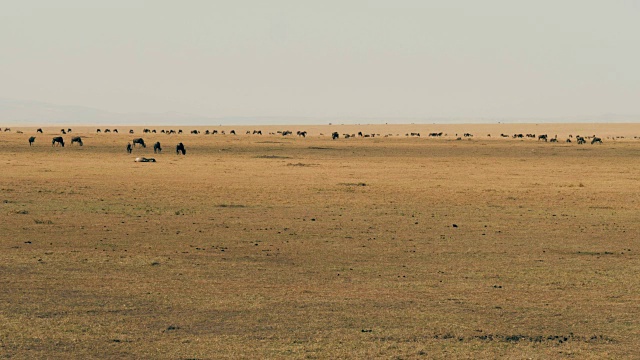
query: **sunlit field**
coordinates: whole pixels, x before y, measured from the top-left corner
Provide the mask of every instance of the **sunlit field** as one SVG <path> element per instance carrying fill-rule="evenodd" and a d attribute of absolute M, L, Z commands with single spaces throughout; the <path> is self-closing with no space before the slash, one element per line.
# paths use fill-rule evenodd
<path fill-rule="evenodd" d="M 78 127 L 63 136 L 60 127 L 37 129 L 15 126 L 0 135 L 0 358 L 23 359 L 113 358 L 196 359 L 241 358 L 359 359 L 546 358 L 640 358 L 640 183 L 640 124 L 497 124 L 493 125 L 363 125 L 236 127 L 147 127 L 157 133 L 143 133 L 143 127 L 118 127 L 119 133 L 96 133 L 97 127 Z M 126 145 L 140 136 L 147 144 L 127 154 Z M 64 137 L 65 147 L 51 145 L 54 136 Z M 187 155 L 176 155 L 175 146 L 183 142 Z M 135 163 L 137 157 L 155 158 L 155 163 Z M 185 133 L 168 135 L 159 131 L 180 128 Z M 84 145 L 71 144 L 72 136 L 81 136 Z M 160 141 L 163 151 L 154 155 L 153 144 Z M 587 144 L 577 145 L 576 135 L 586 136 Z M 558 142 L 537 140 L 542 133 Z M 603 143 L 590 144 L 594 135 Z M 520 133 L 536 137 L 513 138 Z M 277 131 L 293 131 L 284 137 Z"/>

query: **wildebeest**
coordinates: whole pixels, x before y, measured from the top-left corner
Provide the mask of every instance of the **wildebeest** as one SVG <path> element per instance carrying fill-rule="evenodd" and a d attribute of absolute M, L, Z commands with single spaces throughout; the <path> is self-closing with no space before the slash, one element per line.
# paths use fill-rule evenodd
<path fill-rule="evenodd" d="M 68 133 L 71 133 L 72 131 L 71 127 L 70 129 L 69 127 L 67 130 Z"/>
<path fill-rule="evenodd" d="M 143 133 L 149 133 L 152 131 L 150 129 L 146 128 L 144 130 L 143 128 Z"/>
<path fill-rule="evenodd" d="M 127 148 L 126 148 L 128 153 L 131 154 L 132 152 L 132 147 L 131 143 L 129 143 L 127 144 Z"/>
<path fill-rule="evenodd" d="M 111 131 L 111 130 L 107 128 L 107 129 L 104 130 L 104 133 L 110 133 Z"/>
<path fill-rule="evenodd" d="M 72 146 L 74 143 L 78 143 L 81 146 L 83 146 L 83 142 L 80 136 L 74 136 L 76 137 L 72 137 L 71 142 Z"/>
<path fill-rule="evenodd" d="M 96 132 L 96 133 L 100 133 L 101 131 L 101 129 L 97 129 Z"/>
<path fill-rule="evenodd" d="M 210 130 L 206 130 L 205 133 L 205 135 L 209 135 L 210 134 Z"/>
<path fill-rule="evenodd" d="M 36 132 L 39 133 L 43 133 L 43 130 L 40 128 L 38 128 Z"/>
<path fill-rule="evenodd" d="M 262 135 L 262 131 L 260 130 L 253 130 L 253 134 Z"/>
<path fill-rule="evenodd" d="M 31 146 L 34 141 L 35 141 L 36 137 L 32 136 L 29 138 L 29 145 Z"/>
<path fill-rule="evenodd" d="M 154 153 L 160 153 L 162 150 L 160 142 L 156 142 L 153 147 Z"/>
<path fill-rule="evenodd" d="M 212 133 L 212 134 L 216 135 L 214 134 L 218 134 L 218 131 L 217 130 L 213 130 Z"/>
<path fill-rule="evenodd" d="M 52 142 L 52 146 L 58 144 L 63 147 L 64 147 L 64 141 L 63 137 L 57 136 L 59 137 L 53 137 Z"/>
<path fill-rule="evenodd" d="M 179 156 L 180 153 L 182 153 L 182 155 L 186 155 L 186 151 L 184 146 L 183 143 L 179 143 L 176 147 L 176 152 Z"/>
<path fill-rule="evenodd" d="M 332 135 L 332 140 L 338 139 L 339 137 L 339 133 L 337 132 L 333 132 Z"/>
<path fill-rule="evenodd" d="M 299 136 L 306 137 L 307 131 L 297 131 L 297 135 Z"/>
<path fill-rule="evenodd" d="M 602 142 L 601 138 L 597 137 L 594 136 L 591 142 L 591 144 L 599 143 L 602 144 Z"/>
<path fill-rule="evenodd" d="M 136 138 L 132 140 L 132 141 L 134 148 L 136 144 L 140 144 L 143 148 L 146 148 L 146 145 L 143 139 L 141 138 Z"/>
<path fill-rule="evenodd" d="M 129 134 L 134 134 L 134 130 L 132 129 L 130 129 L 129 132 Z"/>
<path fill-rule="evenodd" d="M 114 129 L 113 131 L 114 133 L 118 133 L 118 129 Z"/>
<path fill-rule="evenodd" d="M 148 158 L 142 157 L 138 157 L 133 161 L 138 162 L 156 162 L 155 158 Z"/>
<path fill-rule="evenodd" d="M 412 131 L 411 136 L 415 136 L 420 137 L 420 133 L 413 133 Z"/>
<path fill-rule="evenodd" d="M 230 133 L 230 135 L 236 135 L 236 134 L 235 130 L 231 130 Z"/>
<path fill-rule="evenodd" d="M 191 134 L 198 134 L 201 133 L 197 130 L 193 130 L 192 129 Z"/>
<path fill-rule="evenodd" d="M 576 135 L 576 140 L 578 144 L 582 144 L 586 143 L 586 141 L 583 136 Z"/>
<path fill-rule="evenodd" d="M 65 129 L 61 129 L 61 133 L 63 134 L 67 134 L 66 133 Z"/>
<path fill-rule="evenodd" d="M 178 132 L 178 134 L 182 134 L 183 133 L 182 129 L 179 129 Z"/>
<path fill-rule="evenodd" d="M 538 136 L 538 141 L 543 140 L 546 142 L 548 139 L 548 138 L 547 134 L 543 134 Z"/>

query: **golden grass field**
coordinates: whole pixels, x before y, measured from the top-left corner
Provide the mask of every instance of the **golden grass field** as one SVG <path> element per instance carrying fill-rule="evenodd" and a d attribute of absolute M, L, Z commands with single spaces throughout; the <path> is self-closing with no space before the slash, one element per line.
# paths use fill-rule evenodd
<path fill-rule="evenodd" d="M 220 127 L 183 127 L 185 135 L 142 134 L 142 128 L 119 127 L 120 134 L 96 134 L 95 127 L 74 128 L 65 138 L 66 147 L 51 147 L 51 137 L 59 135 L 59 127 L 44 128 L 44 135 L 26 127 L 0 133 L 0 359 L 217 359 L 221 358 L 380 359 L 532 358 L 619 359 L 640 358 L 640 139 L 640 124 L 496 124 L 492 125 L 387 125 L 236 127 L 237 135 L 189 135 L 191 129 L 232 129 Z M 500 133 L 558 134 L 559 143 L 499 137 Z M 569 134 L 601 136 L 603 145 L 563 143 Z M 330 133 L 380 133 L 381 137 L 330 140 Z M 126 142 L 141 135 L 148 147 L 126 154 Z M 155 157 L 157 163 L 134 163 L 137 156 Z M 164 153 L 154 155 L 151 145 L 156 141 L 163 143 Z M 295 135 L 284 137 L 267 133 L 290 128 Z M 70 145 L 71 135 L 83 136 L 84 146 Z M 184 142 L 187 156 L 175 155 L 176 143 Z M 427 132 L 446 132 L 442 138 L 426 138 Z M 296 137 L 295 130 L 309 130 L 307 138 Z M 264 136 L 244 134 L 260 128 Z M 475 137 L 455 140 L 466 131 Z M 403 135 L 409 132 L 421 132 L 421 138 Z M 28 136 L 38 137 L 30 148 Z"/>

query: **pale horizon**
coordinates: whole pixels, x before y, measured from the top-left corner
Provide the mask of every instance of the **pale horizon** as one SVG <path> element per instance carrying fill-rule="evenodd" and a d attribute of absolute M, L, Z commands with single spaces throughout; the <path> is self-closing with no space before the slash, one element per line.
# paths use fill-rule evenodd
<path fill-rule="evenodd" d="M 629 1 L 579 1 L 516 3 L 504 0 L 474 1 L 358 1 L 303 4 L 294 1 L 184 2 L 159 1 L 147 6 L 146 2 L 116 0 L 108 3 L 62 0 L 53 5 L 43 1 L 27 1 L 1 5 L 0 36 L 5 50 L 0 60 L 0 121 L 7 123 L 41 119 L 44 123 L 76 123 L 83 113 L 64 115 L 66 110 L 83 108 L 109 122 L 121 116 L 127 124 L 145 124 L 131 115 L 151 116 L 148 121 L 161 119 L 157 115 L 175 115 L 174 121 L 194 122 L 230 119 L 276 119 L 286 123 L 299 119 L 353 123 L 358 121 L 475 122 L 551 122 L 640 121 L 640 50 L 634 45 L 640 25 L 636 20 L 640 4 Z M 35 104 L 35 109 L 15 110 L 10 101 Z M 42 104 L 52 105 L 49 113 Z"/>

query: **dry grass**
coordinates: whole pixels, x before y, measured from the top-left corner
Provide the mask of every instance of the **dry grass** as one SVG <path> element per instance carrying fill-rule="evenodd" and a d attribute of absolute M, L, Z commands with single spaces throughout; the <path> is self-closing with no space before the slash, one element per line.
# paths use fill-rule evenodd
<path fill-rule="evenodd" d="M 337 127 L 313 127 L 306 138 L 266 135 L 244 135 L 245 128 L 237 128 L 238 136 L 153 134 L 143 136 L 149 145 L 161 140 L 165 153 L 154 155 L 150 146 L 126 155 L 127 134 L 97 134 L 85 128 L 73 131 L 84 138 L 85 147 L 51 148 L 50 139 L 57 129 L 45 129 L 30 149 L 26 140 L 36 129 L 22 129 L 24 134 L 0 133 L 0 275 L 0 358 L 157 358 L 180 359 L 246 358 L 577 358 L 637 358 L 640 354 L 639 208 L 640 140 L 633 140 L 634 125 L 572 129 L 570 125 L 551 125 L 547 132 L 590 133 L 626 136 L 600 145 L 557 144 L 499 138 L 500 132 L 529 132 L 504 125 L 471 129 L 484 135 L 456 142 L 454 132 L 467 132 L 452 125 L 446 138 L 426 139 L 424 135 L 438 127 L 379 127 L 369 132 L 394 133 L 393 137 L 331 140 L 328 135 Z M 178 156 L 171 150 L 179 140 L 186 144 L 187 156 Z M 158 163 L 133 163 L 135 156 L 155 157 Z M 394 136 L 415 129 L 424 133 L 421 138 Z M 340 133 L 358 132 L 356 126 L 338 128 Z"/>

